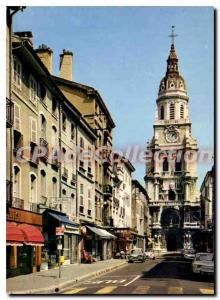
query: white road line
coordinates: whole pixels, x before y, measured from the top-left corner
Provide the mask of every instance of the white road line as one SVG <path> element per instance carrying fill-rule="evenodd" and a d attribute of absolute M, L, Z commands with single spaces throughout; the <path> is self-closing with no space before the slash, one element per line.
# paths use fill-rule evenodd
<path fill-rule="evenodd" d="M 132 280 L 124 285 L 125 286 L 127 286 L 138 279 L 139 277 L 140 279 L 141 275 L 136 276 L 133 280 Z"/>

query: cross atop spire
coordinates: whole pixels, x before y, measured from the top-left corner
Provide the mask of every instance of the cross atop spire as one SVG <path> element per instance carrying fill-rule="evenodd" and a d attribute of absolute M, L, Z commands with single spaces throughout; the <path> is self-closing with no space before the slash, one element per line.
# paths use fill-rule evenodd
<path fill-rule="evenodd" d="M 171 39 L 172 45 L 174 45 L 174 41 L 175 37 L 179 36 L 178 35 L 174 33 L 175 29 L 175 27 L 176 26 L 172 25 L 172 31 L 170 35 L 169 36 Z"/>

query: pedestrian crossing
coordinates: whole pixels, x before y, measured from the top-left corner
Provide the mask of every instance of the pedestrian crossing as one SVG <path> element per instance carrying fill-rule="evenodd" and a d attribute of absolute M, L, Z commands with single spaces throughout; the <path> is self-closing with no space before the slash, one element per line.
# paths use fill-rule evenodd
<path fill-rule="evenodd" d="M 102 295 L 113 294 L 117 295 L 117 288 L 118 290 L 120 295 L 121 293 L 126 294 L 134 294 L 132 295 L 139 294 L 151 294 L 151 288 L 153 288 L 149 285 L 131 286 L 129 290 L 126 287 L 113 285 L 109 286 L 111 285 L 100 288 L 100 287 L 95 291 L 94 292 L 94 287 L 90 294 L 91 285 L 90 287 L 77 287 L 67 291 L 66 291 L 61 294 L 89 294 Z M 214 289 L 212 288 L 192 288 L 191 292 L 188 290 L 184 292 L 185 288 L 172 286 L 173 287 L 166 287 L 166 290 L 165 290 L 161 293 L 159 288 L 158 290 L 158 294 L 177 294 L 177 295 L 184 294 L 202 294 L 213 295 L 214 293 Z"/>

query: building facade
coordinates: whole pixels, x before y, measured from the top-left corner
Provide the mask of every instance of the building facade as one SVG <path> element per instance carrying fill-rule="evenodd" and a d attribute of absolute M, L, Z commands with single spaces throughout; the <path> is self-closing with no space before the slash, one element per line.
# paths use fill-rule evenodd
<path fill-rule="evenodd" d="M 145 180 L 146 184 L 146 188 L 149 198 L 149 205 L 151 237 L 154 239 L 154 249 L 161 251 L 170 251 L 188 247 L 192 247 L 193 237 L 196 232 L 200 227 L 199 219 L 199 196 L 196 190 L 196 162 L 194 156 L 198 150 L 197 141 L 193 138 L 191 130 L 191 123 L 189 117 L 188 97 L 185 82 L 178 69 L 178 59 L 176 53 L 174 44 L 172 44 L 167 61 L 167 68 L 165 77 L 161 80 L 158 94 L 157 103 L 156 118 L 154 124 L 154 137 L 148 142 L 147 149 L 147 160 Z"/>
<path fill-rule="evenodd" d="M 133 227 L 132 220 L 132 173 L 136 170 L 132 164 L 129 160 L 124 157 L 122 157 L 118 154 L 114 152 L 113 161 L 113 201 L 112 214 L 113 222 L 111 227 L 111 231 L 117 238 L 114 244 L 114 254 L 119 253 L 120 251 L 129 252 L 136 244 L 138 230 Z"/>
<path fill-rule="evenodd" d="M 88 123 L 97 134 L 97 139 L 95 145 L 95 201 L 95 214 L 96 224 L 100 226 L 109 226 L 112 218 L 111 214 L 112 210 L 112 164 L 110 159 L 112 151 L 112 131 L 115 125 L 107 108 L 103 100 L 98 91 L 91 87 L 72 81 L 72 62 L 73 54 L 67 50 L 60 54 L 61 59 L 60 62 L 60 77 L 53 77 L 55 81 L 67 99 L 77 108 Z"/>
<path fill-rule="evenodd" d="M 132 228 L 133 228 L 138 231 L 137 232 L 137 240 L 136 247 L 141 248 L 145 250 L 148 243 L 149 232 L 148 231 L 148 221 L 149 217 L 148 202 L 148 197 L 147 193 L 145 189 L 140 183 L 140 182 L 136 180 L 132 180 L 132 206 L 131 204 Z"/>
<path fill-rule="evenodd" d="M 211 170 L 207 172 L 205 176 L 200 189 L 201 211 L 201 244 L 200 242 L 201 251 L 214 251 L 214 242 L 215 220 L 215 206 L 216 208 L 215 199 L 215 186 L 214 165 Z"/>

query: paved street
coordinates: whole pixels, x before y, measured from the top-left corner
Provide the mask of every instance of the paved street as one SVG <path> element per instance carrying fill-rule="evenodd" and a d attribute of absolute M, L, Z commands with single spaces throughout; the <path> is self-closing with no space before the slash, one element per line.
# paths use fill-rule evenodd
<path fill-rule="evenodd" d="M 190 267 L 190 262 L 185 260 L 179 256 L 170 256 L 159 259 L 147 261 L 144 263 L 132 263 L 120 269 L 98 277 L 92 278 L 74 285 L 67 290 L 62 292 L 64 294 L 113 294 L 173 294 L 214 294 L 214 279 L 207 277 L 196 277 L 191 274 Z"/>

